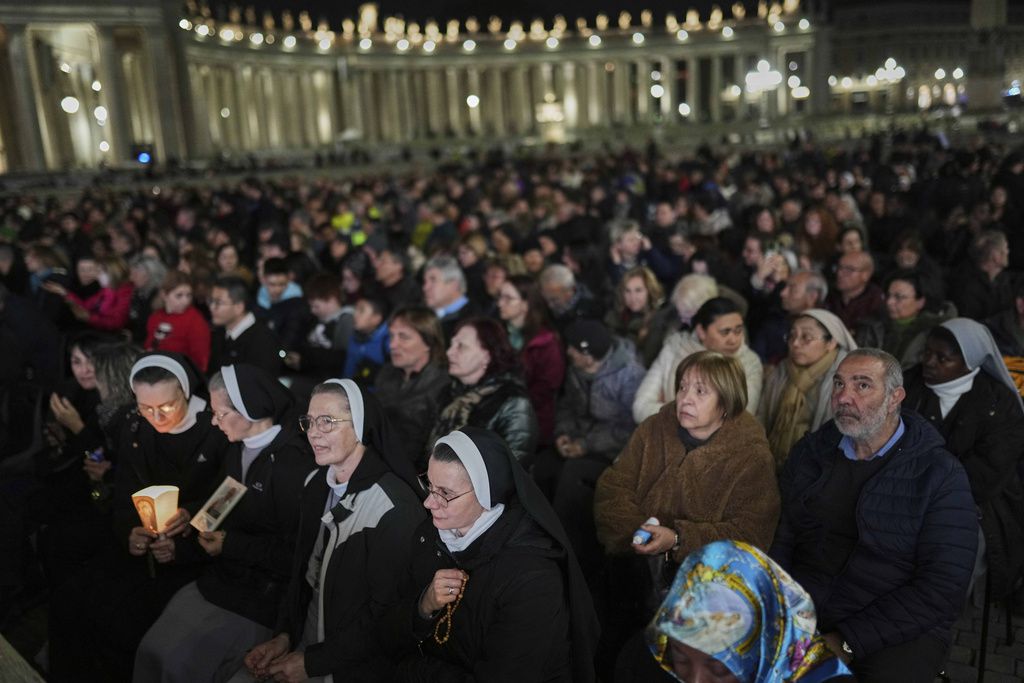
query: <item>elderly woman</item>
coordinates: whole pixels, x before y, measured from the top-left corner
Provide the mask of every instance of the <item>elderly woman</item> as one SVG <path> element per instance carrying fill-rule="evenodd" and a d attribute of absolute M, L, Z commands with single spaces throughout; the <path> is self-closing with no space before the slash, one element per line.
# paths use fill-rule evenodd
<path fill-rule="evenodd" d="M 647 653 L 639 652 L 633 657 L 622 656 L 615 683 L 648 683 L 678 681 L 720 681 L 724 683 L 773 683 L 784 680 L 811 683 L 828 680 L 852 680 L 849 669 L 832 653 L 816 629 L 816 611 L 809 594 L 766 554 L 749 544 L 726 540 L 712 543 L 687 556 L 666 597 L 644 633 Z M 628 669 L 620 664 L 630 658 Z"/>
<path fill-rule="evenodd" d="M 469 427 L 443 436 L 434 447 L 422 485 L 428 494 L 424 505 L 432 516 L 415 533 L 411 571 L 402 602 L 388 619 L 393 638 L 411 654 L 391 679 L 397 683 L 431 680 L 485 681 L 489 683 L 592 683 L 595 679 L 593 656 L 598 631 L 589 592 L 577 561 L 553 510 L 502 439 L 490 431 Z"/>
<path fill-rule="evenodd" d="M 516 458 L 521 462 L 533 456 L 539 433 L 537 418 L 520 375 L 516 354 L 510 345 L 504 327 L 498 321 L 482 318 L 472 318 L 461 322 L 456 329 L 447 353 L 451 382 L 442 397 L 443 408 L 428 440 L 429 446 L 441 436 L 467 425 L 489 429 L 506 441 Z"/>
<path fill-rule="evenodd" d="M 765 427 L 777 468 L 781 468 L 794 444 L 806 433 L 815 430 L 832 417 L 831 400 L 831 377 L 848 352 L 856 349 L 857 345 L 839 318 L 824 309 L 809 309 L 793 320 L 786 339 L 788 347 L 787 358 L 772 370 L 767 380 L 758 413 L 758 418 Z"/>
<path fill-rule="evenodd" d="M 428 436 L 443 407 L 442 395 L 450 380 L 445 368 L 446 364 L 443 333 L 435 312 L 423 306 L 410 306 L 396 311 L 387 323 L 390 334 L 390 360 L 381 369 L 376 377 L 375 392 L 398 436 L 397 440 L 418 456 L 426 453 Z M 417 464 L 417 472 L 425 467 L 425 454 Z"/>
<path fill-rule="evenodd" d="M 115 535 L 119 546 L 127 549 L 129 558 L 119 552 L 103 565 L 99 564 L 67 584 L 52 600 L 50 618 L 50 679 L 54 681 L 125 680 L 131 677 L 132 660 L 139 641 L 177 590 L 198 577 L 202 552 L 184 535 L 192 514 L 198 510 L 219 484 L 221 467 L 228 445 L 223 433 L 212 424 L 206 401 L 197 394 L 203 387 L 197 370 L 183 355 L 166 352 L 144 353 L 132 367 L 129 382 L 135 395 L 137 412 L 126 421 L 117 440 L 118 465 L 115 471 L 113 510 Z M 179 508 L 158 534 L 142 525 L 130 495 L 150 485 L 171 485 L 179 487 Z"/>
<path fill-rule="evenodd" d="M 910 270 L 898 270 L 888 276 L 885 282 L 885 313 L 883 317 L 865 320 L 856 331 L 856 338 L 860 346 L 879 348 L 896 357 L 905 371 L 919 362 L 925 339 L 931 329 L 949 315 L 926 312 L 927 296 L 921 274 Z"/>
<path fill-rule="evenodd" d="M 380 669 L 386 652 L 374 638 L 375 625 L 385 611 L 398 602 L 399 583 L 408 567 L 412 534 L 425 515 L 412 486 L 418 486 L 412 467 L 389 427 L 380 403 L 370 394 L 364 394 L 353 381 L 332 379 L 313 388 L 307 414 L 299 417 L 299 426 L 305 431 L 319 468 L 307 478 L 298 509 L 299 525 L 289 587 L 278 620 L 278 635 L 253 648 L 245 658 L 245 667 L 231 681 L 273 680 L 295 682 L 313 680 L 391 681 Z"/>
<path fill-rule="evenodd" d="M 915 410 L 939 430 L 945 439 L 947 449 L 960 459 L 966 471 L 975 501 L 979 508 L 984 552 L 990 574 L 992 595 L 998 599 L 1009 594 L 1024 567 L 1024 499 L 1018 464 L 1024 448 L 1024 410 L 1016 387 L 987 328 L 975 321 L 964 318 L 954 318 L 933 329 L 927 336 L 920 366 L 906 373 L 904 409 Z"/>
<path fill-rule="evenodd" d="M 206 528 L 206 517 L 197 520 L 202 530 L 198 535 L 198 546 L 212 559 L 198 579 L 179 590 L 141 642 L 136 655 L 133 680 L 137 683 L 208 680 L 224 680 L 241 666 L 244 655 L 253 645 L 269 638 L 276 623 L 278 607 L 288 583 L 303 485 L 315 468 L 309 446 L 293 422 L 284 420 L 294 401 L 289 391 L 274 377 L 254 366 L 239 364 L 221 368 L 209 382 L 212 419 L 232 444 L 225 457 L 221 474 L 246 486 L 245 494 L 227 516 L 221 516 L 215 529 Z"/>
<path fill-rule="evenodd" d="M 633 415 L 638 424 L 658 411 L 675 396 L 677 388 L 676 370 L 682 360 L 695 353 L 706 350 L 714 351 L 737 359 L 740 363 L 746 384 L 746 409 L 756 413 L 760 398 L 763 376 L 763 368 L 759 357 L 746 345 L 744 320 L 736 303 L 726 297 L 716 297 L 706 301 L 698 310 L 693 319 L 694 327 L 692 331 L 680 331 L 667 338 L 661 351 L 647 373 L 637 392 L 633 405 Z"/>
<path fill-rule="evenodd" d="M 598 537 L 609 556 L 631 558 L 656 558 L 663 555 L 669 568 L 681 562 L 690 552 L 710 542 L 723 539 L 743 540 L 765 548 L 771 543 L 781 505 L 777 488 L 764 482 L 774 482 L 775 468 L 764 432 L 754 417 L 746 411 L 746 383 L 738 359 L 706 350 L 685 357 L 676 372 L 677 396 L 639 426 L 615 463 L 604 471 L 597 483 L 594 509 Z M 638 581 L 650 582 L 651 573 L 634 561 L 613 563 L 630 565 L 637 581 L 634 593 L 644 593 Z M 622 608 L 635 613 L 617 621 L 628 625 L 629 616 L 647 619 L 650 611 L 634 606 Z M 639 528 L 651 535 L 643 544 L 631 541 Z M 636 596 L 639 600 L 650 600 L 653 594 Z M 658 523 L 644 523 L 650 518 L 658 519 Z"/>

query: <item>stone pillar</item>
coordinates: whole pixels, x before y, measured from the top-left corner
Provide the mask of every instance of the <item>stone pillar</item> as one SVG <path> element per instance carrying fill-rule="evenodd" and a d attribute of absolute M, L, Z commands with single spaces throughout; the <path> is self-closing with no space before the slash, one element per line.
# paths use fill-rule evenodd
<path fill-rule="evenodd" d="M 576 65 L 572 62 L 565 62 L 562 67 L 564 89 L 563 100 L 563 106 L 566 130 L 571 132 L 579 128 L 580 123 L 579 118 L 579 94 L 577 86 L 577 80 Z"/>
<path fill-rule="evenodd" d="M 605 73 L 603 65 L 598 61 L 590 61 L 586 63 L 587 77 L 587 118 L 591 127 L 596 127 L 607 121 L 607 112 L 604 106 L 605 99 L 604 95 Z"/>
<path fill-rule="evenodd" d="M 424 75 L 427 106 L 427 122 L 429 131 L 434 135 L 443 135 L 445 128 L 445 111 L 443 97 L 443 83 L 442 72 L 436 68 L 429 68 Z"/>
<path fill-rule="evenodd" d="M 734 63 L 734 72 L 733 77 L 734 83 L 740 87 L 740 93 L 736 103 L 736 115 L 738 122 L 746 121 L 749 113 L 749 106 L 745 89 L 745 83 L 747 58 L 746 54 L 740 53 L 735 56 Z"/>
<path fill-rule="evenodd" d="M 664 122 L 672 121 L 676 114 L 679 100 L 677 75 L 675 71 L 675 63 L 673 59 L 669 57 L 661 57 L 659 60 L 659 69 L 662 75 L 660 82 L 664 89 L 664 94 L 661 100 L 660 113 Z"/>
<path fill-rule="evenodd" d="M 969 38 L 966 91 L 971 111 L 1001 111 L 1003 107 L 1002 98 L 1002 90 L 1006 73 L 1007 11 L 1007 0 L 971 0 L 971 30 Z"/>
<path fill-rule="evenodd" d="M 648 123 L 651 119 L 650 113 L 651 107 L 651 95 L 650 90 L 652 83 L 648 62 L 647 60 L 637 60 L 632 62 L 637 70 L 636 115 L 636 123 Z"/>
<path fill-rule="evenodd" d="M 487 94 L 482 92 L 481 87 L 479 73 L 475 67 L 469 67 L 467 70 L 467 95 L 476 95 L 478 98 L 478 105 L 474 108 L 469 108 L 467 104 L 469 136 L 479 136 L 483 133 L 482 116 L 483 101 Z"/>
<path fill-rule="evenodd" d="M 127 95 L 120 54 L 115 44 L 112 28 L 108 26 L 98 26 L 96 31 L 99 51 L 99 63 L 98 67 L 99 79 L 102 85 L 102 99 L 108 111 L 108 119 L 105 131 L 111 146 L 110 158 L 116 161 L 123 161 L 129 159 L 129 149 L 132 137 L 130 118 L 127 107 Z"/>
<path fill-rule="evenodd" d="M 815 33 L 813 48 L 807 51 L 806 56 L 810 63 L 805 68 L 807 75 L 807 85 L 810 89 L 809 106 L 809 114 L 821 115 L 829 113 L 831 108 L 831 86 L 827 83 L 832 67 L 832 29 L 821 23 L 817 23 L 814 29 Z M 894 88 L 894 92 L 901 100 L 904 84 L 900 83 Z M 895 98 L 894 103 L 900 100 Z"/>
<path fill-rule="evenodd" d="M 486 72 L 488 109 L 490 113 L 489 119 L 494 133 L 497 137 L 504 137 L 508 135 L 508 131 L 505 119 L 505 113 L 504 90 L 502 86 L 502 72 L 499 66 L 494 66 Z"/>
<path fill-rule="evenodd" d="M 615 69 L 613 77 L 612 112 L 612 119 L 614 123 L 623 124 L 628 122 L 628 104 L 629 100 L 628 85 L 628 70 L 627 66 L 628 62 L 616 61 L 615 63 Z"/>
<path fill-rule="evenodd" d="M 696 122 L 700 122 L 700 117 L 702 113 L 700 101 L 700 55 L 694 55 L 688 59 L 688 67 L 689 75 L 687 87 L 687 102 L 690 107 L 690 113 L 689 120 Z"/>
<path fill-rule="evenodd" d="M 9 152 L 15 152 L 14 166 L 21 171 L 45 171 L 46 167 L 41 128 L 35 104 L 34 91 L 29 65 L 26 29 L 25 24 L 6 24 L 8 39 L 7 44 L 10 63 L 13 89 L 9 101 L 13 111 L 13 126 L 16 134 L 4 142 Z"/>
<path fill-rule="evenodd" d="M 462 109 L 465 105 L 462 95 L 459 80 L 459 73 L 457 67 L 447 67 L 445 72 L 446 80 L 446 88 L 449 126 L 451 130 L 456 137 L 462 136 L 464 132 Z"/>
<path fill-rule="evenodd" d="M 528 133 L 533 129 L 533 120 L 532 105 L 527 84 L 526 66 L 516 66 L 511 69 L 510 77 L 512 84 L 512 108 L 515 112 L 516 129 L 519 136 Z"/>
<path fill-rule="evenodd" d="M 721 95 L 723 88 L 723 82 L 722 59 L 720 55 L 711 55 L 711 65 L 709 99 L 710 114 L 712 123 L 718 123 L 722 121 Z"/>

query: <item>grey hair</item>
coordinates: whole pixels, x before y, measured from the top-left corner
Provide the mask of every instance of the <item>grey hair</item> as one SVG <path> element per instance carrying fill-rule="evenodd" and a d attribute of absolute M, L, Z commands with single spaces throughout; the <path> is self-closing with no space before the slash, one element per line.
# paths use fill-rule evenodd
<path fill-rule="evenodd" d="M 129 267 L 133 269 L 136 268 L 145 271 L 148 276 L 148 281 L 146 289 L 154 291 L 162 284 L 167 272 L 167 267 L 162 261 L 150 255 L 140 254 L 132 258 L 129 263 Z"/>
<path fill-rule="evenodd" d="M 690 274 L 681 278 L 674 287 L 670 299 L 672 303 L 677 309 L 684 309 L 689 312 L 691 317 L 707 301 L 718 296 L 719 290 L 716 281 L 711 276 L 700 274 Z"/>
<path fill-rule="evenodd" d="M 433 269 L 438 271 L 441 275 L 442 279 L 447 282 L 455 281 L 458 283 L 460 290 L 463 294 L 467 291 L 467 285 L 465 276 L 458 262 L 454 257 L 445 255 L 440 255 L 432 258 L 427 261 L 424 267 L 424 273 L 429 270 Z"/>
<path fill-rule="evenodd" d="M 625 235 L 633 231 L 640 232 L 641 230 L 639 223 L 633 220 L 614 220 L 609 225 L 609 238 L 612 243 L 616 243 Z"/>
<path fill-rule="evenodd" d="M 539 280 L 539 284 L 555 285 L 566 288 L 571 288 L 576 286 L 575 277 L 571 269 L 564 265 L 560 264 L 553 264 L 546 267 L 541 273 Z"/>
<path fill-rule="evenodd" d="M 217 391 L 226 391 L 226 384 L 222 372 L 218 371 L 212 376 L 208 382 L 208 389 L 210 392 Z"/>
<path fill-rule="evenodd" d="M 995 250 L 1003 245 L 1008 243 L 1006 236 L 1003 232 L 996 230 L 984 230 L 975 237 L 970 246 L 969 251 L 974 262 L 979 265 L 984 263 L 989 258 Z"/>
<path fill-rule="evenodd" d="M 804 274 L 808 277 L 805 287 L 805 291 L 815 292 L 818 296 L 816 303 L 818 307 L 823 306 L 828 295 L 828 286 L 827 281 L 821 273 L 815 270 L 799 270 L 792 276 Z"/>
<path fill-rule="evenodd" d="M 311 396 L 324 395 L 330 395 L 338 399 L 342 404 L 344 412 L 351 413 L 351 405 L 346 390 L 340 385 L 333 382 L 324 382 L 315 386 L 311 392 Z"/>
<path fill-rule="evenodd" d="M 902 369 L 898 360 L 892 355 L 880 349 L 874 348 L 859 348 L 848 353 L 846 358 L 857 357 L 871 358 L 879 361 L 883 366 L 885 390 L 887 394 L 891 394 L 898 388 L 903 387 L 904 381 Z"/>

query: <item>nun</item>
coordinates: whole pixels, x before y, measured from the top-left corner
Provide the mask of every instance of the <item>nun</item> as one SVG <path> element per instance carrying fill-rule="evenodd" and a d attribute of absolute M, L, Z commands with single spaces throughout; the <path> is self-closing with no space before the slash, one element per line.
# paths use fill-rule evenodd
<path fill-rule="evenodd" d="M 988 328 L 972 319 L 954 318 L 934 327 L 927 335 L 920 365 L 906 372 L 904 409 L 915 410 L 935 427 L 945 439 L 947 448 L 964 466 L 979 513 L 981 531 L 978 561 L 974 579 L 984 572 L 986 560 L 992 597 L 999 600 L 1010 594 L 1024 567 L 1024 495 L 1018 463 L 1024 448 L 1024 410 L 1021 398 Z"/>
<path fill-rule="evenodd" d="M 431 518 L 415 534 L 411 574 L 401 606 L 389 623 L 392 637 L 411 654 L 397 670 L 394 681 L 471 680 L 491 683 L 590 682 L 596 680 L 593 659 L 598 633 L 597 621 L 585 580 L 554 510 L 499 436 L 486 429 L 467 427 L 437 439 L 422 481 Z"/>
<path fill-rule="evenodd" d="M 304 487 L 300 505 L 300 518 L 290 583 L 274 637 L 253 648 L 245 658 L 245 667 L 231 681 L 273 678 L 278 681 L 323 681 L 344 680 L 365 682 L 390 681 L 386 648 L 374 637 L 380 617 L 399 600 L 399 584 L 409 563 L 412 534 L 425 516 L 414 489 L 417 485 L 411 462 L 394 440 L 382 407 L 373 394 L 364 394 L 352 380 L 335 378 L 313 388 L 307 413 L 297 419 L 311 446 L 318 468 Z"/>
<path fill-rule="evenodd" d="M 118 461 L 115 473 L 113 508 L 117 553 L 103 558 L 56 592 L 52 599 L 49 624 L 50 664 L 49 681 L 131 680 L 135 652 L 141 639 L 177 591 L 198 577 L 205 556 L 186 533 L 191 517 L 220 484 L 222 466 L 229 444 L 223 433 L 213 425 L 201 392 L 205 387 L 193 363 L 177 352 L 152 352 L 141 355 L 130 371 L 129 381 L 135 400 L 115 441 Z M 143 527 L 131 498 L 132 493 L 151 485 L 171 485 L 179 487 L 179 509 L 159 535 Z"/>
<path fill-rule="evenodd" d="M 280 602 L 288 585 L 303 486 L 315 467 L 310 447 L 294 420 L 286 420 L 294 401 L 290 392 L 274 377 L 256 366 L 239 364 L 223 367 L 209 381 L 212 420 L 232 444 L 225 458 L 220 480 L 230 477 L 246 487 L 233 508 L 217 517 L 217 529 L 199 533 L 196 540 L 203 553 L 212 559 L 197 580 L 181 588 L 143 639 L 136 654 L 133 680 L 137 683 L 163 682 L 224 681 L 238 670 L 248 649 L 272 636 Z"/>

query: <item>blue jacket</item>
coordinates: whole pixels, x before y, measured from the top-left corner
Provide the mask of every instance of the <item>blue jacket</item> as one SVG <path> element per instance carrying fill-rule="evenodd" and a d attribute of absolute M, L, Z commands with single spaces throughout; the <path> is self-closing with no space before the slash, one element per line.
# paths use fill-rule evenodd
<path fill-rule="evenodd" d="M 795 549 L 823 544 L 824 526 L 808 511 L 807 502 L 824 484 L 837 458 L 846 457 L 837 449 L 841 436 L 832 420 L 800 440 L 792 449 L 781 478 L 782 513 L 770 555 L 813 596 L 820 622 L 838 630 L 858 657 L 930 634 L 948 645 L 951 627 L 961 612 L 975 561 L 979 533 L 978 518 L 965 470 L 945 448 L 941 435 L 917 413 L 904 412 L 905 434 L 884 457 L 887 464 L 863 485 L 857 505 L 858 540 L 842 572 L 835 577 L 816 572 L 793 572 Z"/>
<path fill-rule="evenodd" d="M 367 335 L 354 331 L 348 343 L 344 373 L 344 377 L 352 379 L 362 386 L 372 386 L 377 372 L 388 359 L 389 353 L 389 332 L 386 322 Z"/>

